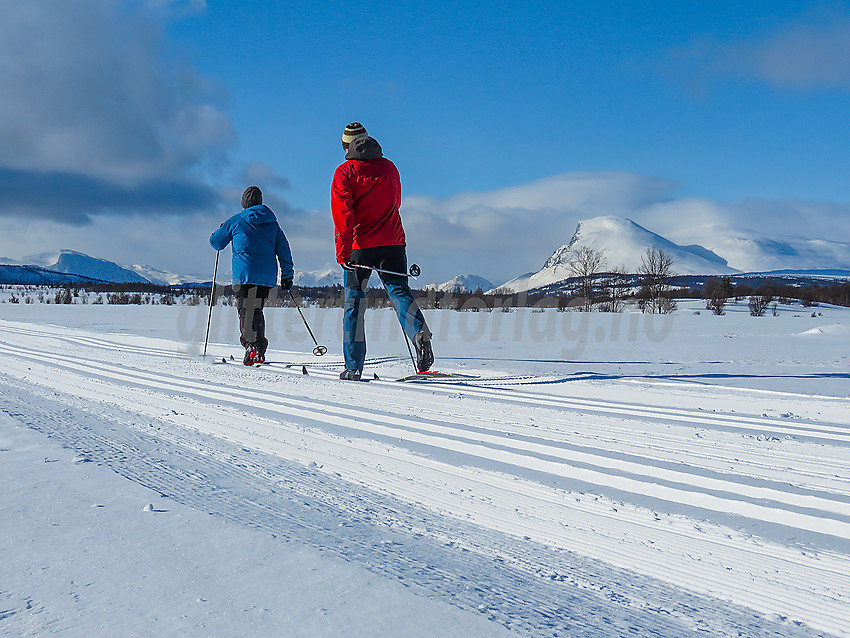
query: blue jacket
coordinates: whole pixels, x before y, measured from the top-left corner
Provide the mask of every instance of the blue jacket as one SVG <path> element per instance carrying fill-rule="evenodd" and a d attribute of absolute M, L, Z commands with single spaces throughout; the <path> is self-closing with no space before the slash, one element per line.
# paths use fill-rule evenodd
<path fill-rule="evenodd" d="M 280 265 L 281 278 L 292 278 L 294 274 L 292 257 L 288 241 L 280 227 L 272 210 L 263 204 L 243 210 L 230 218 L 216 231 L 210 237 L 210 245 L 218 251 L 223 250 L 232 240 L 232 267 L 234 283 L 259 285 L 273 287 L 278 284 L 278 270 L 276 260 Z"/>

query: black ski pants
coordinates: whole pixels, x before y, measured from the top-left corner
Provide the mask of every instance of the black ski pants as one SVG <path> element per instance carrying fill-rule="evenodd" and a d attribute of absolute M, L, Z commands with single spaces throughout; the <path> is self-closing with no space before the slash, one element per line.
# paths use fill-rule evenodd
<path fill-rule="evenodd" d="M 269 295 L 271 288 L 267 286 L 244 284 L 234 286 L 240 327 L 240 342 L 244 348 L 255 347 L 260 354 L 264 356 L 268 345 L 268 341 L 265 336 L 265 321 L 263 309 L 265 302 Z"/>

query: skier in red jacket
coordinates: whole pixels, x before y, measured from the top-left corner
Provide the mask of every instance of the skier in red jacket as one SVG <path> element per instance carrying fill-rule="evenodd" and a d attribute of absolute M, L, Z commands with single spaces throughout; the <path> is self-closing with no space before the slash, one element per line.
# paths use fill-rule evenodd
<path fill-rule="evenodd" d="M 365 307 L 364 301 L 372 267 L 406 274 L 407 268 L 405 236 L 399 212 L 401 201 L 401 187 L 399 173 L 393 162 L 383 156 L 381 147 L 375 139 L 369 136 L 362 124 L 354 122 L 345 127 L 342 140 L 346 161 L 335 170 L 331 192 L 331 207 L 334 223 L 337 262 L 345 269 L 345 307 L 343 321 L 343 350 L 346 368 L 339 378 L 350 380 L 360 380 L 366 353 L 364 318 Z M 433 363 L 434 358 L 430 342 L 431 335 L 421 311 L 413 297 L 406 277 L 378 272 L 396 309 L 402 328 L 416 348 L 416 367 L 419 372 L 427 371 Z M 366 268 L 355 268 L 350 264 L 358 264 Z"/>

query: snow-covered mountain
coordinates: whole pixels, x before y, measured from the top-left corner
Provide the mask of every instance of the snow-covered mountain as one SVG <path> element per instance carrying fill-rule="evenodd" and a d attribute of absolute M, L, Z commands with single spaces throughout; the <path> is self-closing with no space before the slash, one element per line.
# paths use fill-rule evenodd
<path fill-rule="evenodd" d="M 835 269 L 842 270 L 850 269 L 850 243 L 813 238 L 768 236 L 763 233 L 712 225 L 679 229 L 672 235 L 675 240 L 697 243 L 724 257 L 733 269 L 748 272 L 767 272 L 779 270 L 791 270 L 802 271 Z"/>
<path fill-rule="evenodd" d="M 18 265 L 33 265 L 54 272 L 78 276 L 75 281 L 91 280 L 118 283 L 152 283 L 158 285 L 176 285 L 190 283 L 200 283 L 211 279 L 211 272 L 209 276 L 180 274 L 145 265 L 123 266 L 108 260 L 94 257 L 77 251 L 64 249 L 24 257 L 23 260 L 0 260 L 0 263 L 8 263 Z"/>
<path fill-rule="evenodd" d="M 293 283 L 297 286 L 304 287 L 321 287 L 344 286 L 344 271 L 338 264 L 326 264 L 323 268 L 311 271 L 300 271 L 296 270 Z M 379 288 L 383 286 L 380 279 L 374 271 L 369 282 L 369 288 Z"/>
<path fill-rule="evenodd" d="M 126 268 L 131 270 L 148 281 L 156 285 L 171 286 L 194 283 L 199 283 L 210 282 L 212 279 L 212 272 L 205 276 L 201 275 L 191 275 L 175 273 L 145 265 L 133 265 Z"/>
<path fill-rule="evenodd" d="M 557 249 L 547 260 L 540 271 L 523 275 L 507 282 L 498 288 L 519 292 L 554 284 L 574 276 L 569 266 L 569 261 L 581 247 L 589 247 L 603 252 L 608 268 L 622 267 L 628 272 L 637 272 L 641 265 L 641 259 L 648 247 L 662 250 L 673 257 L 673 269 L 678 274 L 730 274 L 737 271 L 728 265 L 726 260 L 715 253 L 699 245 L 678 245 L 628 219 L 614 216 L 603 216 L 588 220 L 580 221 L 571 240 Z"/>
<path fill-rule="evenodd" d="M 324 268 L 312 271 L 296 271 L 294 279 L 294 285 L 302 287 L 323 287 L 328 286 L 343 285 L 343 272 L 341 266 L 328 264 Z"/>
<path fill-rule="evenodd" d="M 471 293 L 477 290 L 488 291 L 495 287 L 491 281 L 477 275 L 471 274 L 465 274 L 459 275 L 448 281 L 441 284 L 429 284 L 424 287 L 425 290 L 436 290 L 440 292 Z"/>
<path fill-rule="evenodd" d="M 93 257 L 79 252 L 68 250 L 61 250 L 55 263 L 47 265 L 46 268 L 56 272 L 79 275 L 98 280 L 116 283 L 150 283 L 148 279 L 129 269 L 107 260 Z"/>

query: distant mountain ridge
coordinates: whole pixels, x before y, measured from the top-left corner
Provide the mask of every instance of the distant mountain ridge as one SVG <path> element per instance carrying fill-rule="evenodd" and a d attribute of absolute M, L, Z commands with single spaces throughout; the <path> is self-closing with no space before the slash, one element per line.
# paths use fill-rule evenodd
<path fill-rule="evenodd" d="M 114 283 L 152 283 L 150 280 L 127 268 L 122 267 L 108 260 L 96 258 L 72 250 L 61 250 L 57 262 L 47 267 L 48 270 L 69 274 L 81 275 L 102 281 Z"/>
<path fill-rule="evenodd" d="M 193 276 L 177 275 L 145 266 L 124 267 L 108 260 L 94 257 L 77 251 L 62 249 L 62 250 L 29 256 L 21 260 L 4 259 L 5 264 L 0 265 L 0 283 L 30 285 L 57 285 L 87 283 L 143 283 L 159 285 L 178 285 L 186 283 L 200 283 L 204 279 Z"/>
<path fill-rule="evenodd" d="M 683 228 L 675 233 L 676 239 L 697 243 L 710 249 L 725 258 L 731 267 L 744 272 L 770 272 L 780 270 L 794 270 L 801 271 L 850 269 L 850 243 L 814 238 L 769 236 L 761 232 L 753 232 L 709 225 L 699 227 Z"/>
<path fill-rule="evenodd" d="M 311 271 L 296 271 L 293 283 L 298 286 L 305 287 L 322 287 L 343 286 L 343 271 L 340 266 L 327 264 L 323 269 Z"/>
<path fill-rule="evenodd" d="M 572 257 L 584 246 L 603 252 L 609 270 L 619 266 L 631 273 L 637 272 L 641 265 L 641 260 L 648 247 L 665 251 L 673 257 L 675 271 L 679 274 L 729 274 L 738 272 L 727 264 L 726 260 L 713 252 L 699 245 L 678 245 L 628 219 L 612 216 L 603 216 L 592 219 L 580 221 L 570 241 L 557 249 L 546 261 L 539 271 L 522 275 L 503 284 L 498 289 L 520 292 L 546 287 L 574 276 L 569 264 Z"/>
<path fill-rule="evenodd" d="M 441 284 L 429 284 L 424 287 L 425 290 L 435 290 L 439 292 L 472 293 L 478 290 L 488 291 L 494 288 L 494 284 L 489 280 L 474 274 L 459 275 L 448 281 Z"/>
<path fill-rule="evenodd" d="M 180 274 L 155 268 L 147 265 L 133 265 L 126 268 L 134 272 L 153 284 L 167 286 L 175 286 L 187 284 L 206 283 L 210 282 L 212 278 L 212 273 L 206 276 Z"/>
<path fill-rule="evenodd" d="M 16 264 L 0 264 L 0 284 L 7 285 L 60 285 L 94 283 L 108 283 L 103 281 L 83 276 L 52 271 L 41 266 Z"/>
<path fill-rule="evenodd" d="M 673 257 L 673 270 L 680 275 L 790 276 L 811 279 L 842 279 L 850 272 L 850 243 L 810 238 L 772 238 L 763 234 L 711 225 L 678 228 L 672 235 L 678 243 L 651 231 L 631 220 L 610 215 L 579 221 L 569 242 L 558 247 L 545 261 L 540 270 L 524 274 L 496 287 L 487 279 L 478 275 L 462 274 L 440 284 L 429 284 L 426 288 L 444 291 L 507 291 L 550 290 L 574 275 L 569 267 L 570 258 L 584 246 L 604 252 L 607 269 L 622 267 L 628 272 L 637 273 L 647 246 L 663 250 Z M 127 282 L 172 285 L 208 283 L 212 277 L 176 273 L 145 265 L 126 266 L 71 250 L 58 250 L 20 259 L 0 258 L 0 284 L 45 284 L 79 283 L 87 281 L 123 283 Z M 303 287 L 342 286 L 344 273 L 337 264 L 328 264 L 323 268 L 311 271 L 296 271 L 294 284 Z M 381 287 L 379 277 L 371 277 L 370 286 Z M 419 282 L 411 280 L 413 287 Z"/>

